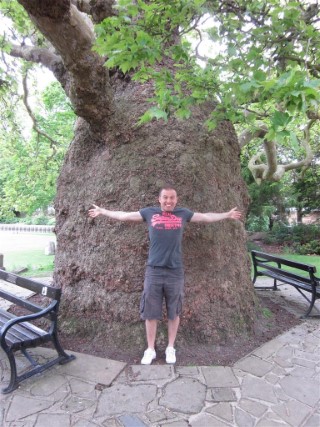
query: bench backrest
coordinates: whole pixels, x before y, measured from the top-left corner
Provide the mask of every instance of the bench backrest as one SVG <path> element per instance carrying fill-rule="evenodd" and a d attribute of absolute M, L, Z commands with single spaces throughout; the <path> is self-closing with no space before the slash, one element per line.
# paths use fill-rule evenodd
<path fill-rule="evenodd" d="M 32 279 L 16 275 L 16 274 L 0 269 L 0 279 L 19 287 L 29 290 L 44 297 L 49 298 L 53 300 L 60 301 L 61 293 L 61 288 L 55 288 Z M 13 303 L 26 308 L 34 312 L 37 312 L 43 308 L 39 306 L 19 297 L 13 293 L 0 289 L 0 298 L 3 298 Z"/>
<path fill-rule="evenodd" d="M 251 251 L 255 270 L 259 266 L 275 273 L 282 274 L 293 279 L 302 280 L 308 283 L 317 283 L 319 279 L 315 277 L 316 267 L 313 265 L 297 262 L 280 257 L 253 250 Z M 283 269 L 283 265 L 300 271 L 304 271 L 309 273 L 309 277 L 305 277 L 300 275 L 295 270 L 294 272 Z M 276 263 L 278 266 L 273 266 L 268 263 Z"/>
<path fill-rule="evenodd" d="M 259 260 L 263 262 L 264 261 L 275 262 L 275 263 L 279 262 L 283 265 L 284 265 L 304 271 L 313 272 L 311 273 L 316 273 L 316 267 L 313 265 L 298 262 L 279 257 L 265 253 L 257 251 L 252 250 L 251 252 L 254 259 L 256 259 L 259 263 Z"/>

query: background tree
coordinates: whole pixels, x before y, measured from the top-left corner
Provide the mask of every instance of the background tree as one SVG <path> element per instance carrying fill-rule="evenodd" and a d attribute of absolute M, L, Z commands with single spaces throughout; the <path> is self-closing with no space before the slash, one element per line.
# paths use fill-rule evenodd
<path fill-rule="evenodd" d="M 21 86 L 22 93 L 8 91 L 3 93 L 0 101 L 2 105 L 1 112 L 2 117 L 0 138 L 2 155 L 0 161 L 0 177 L 2 197 L 1 210 L 0 216 L 6 220 L 15 217 L 15 213 L 22 213 L 30 215 L 40 208 L 44 209 L 53 203 L 56 191 L 56 182 L 67 147 L 73 135 L 72 128 L 75 118 L 70 106 L 58 82 L 52 83 L 43 91 L 40 98 L 39 94 L 34 94 L 32 79 L 25 74 Z M 27 114 L 23 114 L 23 110 L 27 110 Z"/>
<path fill-rule="evenodd" d="M 227 95 L 224 107 L 239 131 L 239 140 L 241 147 L 254 140 L 257 146 L 260 140 L 261 149 L 254 153 L 249 161 L 249 167 L 255 180 L 259 184 L 263 181 L 279 181 L 286 171 L 294 170 L 303 171 L 311 164 L 314 152 L 312 148 L 316 133 L 313 128 L 319 118 L 319 81 L 320 61 L 317 45 L 319 41 L 319 6 L 317 2 L 303 1 L 268 2 L 258 1 L 249 5 L 244 2 L 221 2 L 220 9 L 221 13 L 214 16 L 219 25 L 209 31 L 213 38 L 223 40 L 226 50 L 212 59 L 214 66 L 220 63 L 220 74 L 226 82 L 222 87 Z"/>
<path fill-rule="evenodd" d="M 318 152 L 315 156 L 314 161 L 305 173 L 302 180 L 300 176 L 295 176 L 290 189 L 291 191 L 287 193 L 292 195 L 291 205 L 297 209 L 297 223 L 301 223 L 304 215 L 310 214 L 313 210 L 316 211 L 320 211 L 320 171 L 319 165 L 320 157 Z"/>
<path fill-rule="evenodd" d="M 310 143 L 311 148 L 314 155 L 310 166 L 301 172 L 299 169 L 294 169 L 287 172 L 280 181 L 273 182 L 267 181 L 257 184 L 248 168 L 248 164 L 251 158 L 256 155 L 259 148 L 252 141 L 244 147 L 241 153 L 242 171 L 243 176 L 247 185 L 251 201 L 248 213 L 246 228 L 251 231 L 266 231 L 271 228 L 276 221 L 280 221 L 285 224 L 288 222 L 288 215 L 294 208 L 296 211 L 296 219 L 292 217 L 290 218 L 301 224 L 303 216 L 315 210 L 320 210 L 319 199 L 319 151 L 320 147 L 319 140 L 319 124 L 316 124 L 313 129 L 314 137 Z M 294 161 L 297 147 L 288 147 L 280 152 L 283 160 L 288 164 Z"/>
<path fill-rule="evenodd" d="M 277 2 L 255 2 L 255 6 L 241 2 L 217 1 L 119 2 L 114 10 L 111 1 L 20 1 L 30 20 L 16 2 L 1 2 L 3 12 L 16 23 L 16 39 L 5 39 L 4 49 L 12 56 L 43 64 L 51 70 L 66 92 L 78 117 L 73 141 L 69 149 L 59 178 L 56 201 L 58 252 L 56 259 L 55 280 L 64 287 L 64 316 L 72 328 L 91 331 L 95 335 L 112 336 L 112 342 L 132 337 L 135 345 L 141 336 L 137 310 L 147 248 L 146 232 L 144 227 L 88 220 L 86 213 L 92 202 L 116 209 L 135 210 L 142 206 L 156 203 L 158 187 L 168 180 L 176 183 L 183 203 L 192 209 L 222 211 L 237 205 L 246 212 L 248 201 L 245 185 L 240 175 L 239 144 L 231 122 L 249 120 L 248 107 L 257 99 L 266 100 L 273 94 L 274 105 L 286 98 L 285 104 L 268 115 L 282 120 L 289 115 L 289 99 L 303 99 L 302 105 L 293 108 L 299 112 L 312 110 L 318 101 L 317 82 L 312 81 L 307 88 L 302 84 L 304 76 L 299 79 L 298 96 L 292 93 L 292 87 L 281 86 L 281 76 L 271 85 L 267 78 L 274 66 L 256 71 L 259 55 L 265 62 L 277 56 L 276 39 L 272 41 L 268 59 L 262 55 L 273 33 L 270 28 L 265 33 L 264 43 L 258 42 L 258 53 L 254 55 L 251 33 L 260 38 L 270 21 L 275 22 L 280 10 Z M 254 321 L 254 295 L 250 280 L 244 229 L 240 224 L 225 223 L 209 227 L 189 227 L 186 236 L 185 264 L 187 268 L 186 307 L 182 323 L 185 338 L 192 334 L 203 340 L 220 340 L 251 329 Z M 217 24 L 211 31 L 212 36 L 218 35 L 228 50 L 218 54 L 203 68 L 197 64 L 197 55 L 191 52 L 186 34 L 199 34 L 197 25 L 207 13 L 214 14 Z M 285 130 L 283 125 L 273 127 L 269 139 Z M 300 21 L 309 7 L 299 2 Z M 241 43 L 241 55 L 236 55 L 237 46 L 233 39 L 236 35 Z M 311 32 L 313 15 L 306 23 Z M 92 23 L 99 24 L 95 34 Z M 108 322 L 108 333 L 105 326 L 104 320 Z M 246 140 L 252 139 L 247 132 Z"/>

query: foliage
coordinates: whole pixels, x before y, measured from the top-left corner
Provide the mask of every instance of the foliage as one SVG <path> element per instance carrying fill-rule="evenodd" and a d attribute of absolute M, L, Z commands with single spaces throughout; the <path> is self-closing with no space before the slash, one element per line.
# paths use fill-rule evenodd
<path fill-rule="evenodd" d="M 150 99 L 151 107 L 140 116 L 139 125 L 154 119 L 167 121 L 173 115 L 180 119 L 188 119 L 195 105 L 205 102 L 212 104 L 212 114 L 206 123 L 212 130 L 220 120 L 230 119 L 235 125 L 240 137 L 249 130 L 253 135 L 263 125 L 266 129 L 264 137 L 274 142 L 279 163 L 295 167 L 296 161 L 319 149 L 319 105 L 320 101 L 319 2 L 299 0 L 258 0 L 254 2 L 219 0 L 160 0 L 142 1 L 120 0 L 115 3 L 115 15 L 108 17 L 95 27 L 96 35 L 95 50 L 106 58 L 106 66 L 111 69 L 116 68 L 139 82 L 153 82 L 154 96 Z M 35 29 L 24 9 L 17 1 L 0 0 L 0 10 L 5 22 L 1 43 L 3 60 L 0 64 L 0 95 L 2 102 L 0 139 L 5 157 L 0 162 L 0 196 L 4 202 L 1 209 L 6 218 L 21 210 L 28 212 L 51 202 L 55 192 L 55 182 L 67 142 L 71 140 L 74 116 L 62 93 L 52 86 L 43 96 L 45 108 L 34 112 L 37 126 L 29 137 L 25 135 L 21 118 L 25 115 L 22 109 L 18 75 L 25 75 L 35 57 L 20 61 L 15 47 L 48 48 L 48 43 L 43 35 Z M 253 201 L 250 210 L 253 224 L 262 216 L 262 226 L 266 228 L 273 207 L 283 213 L 285 206 L 311 207 L 318 194 L 315 190 L 320 181 L 314 179 L 315 174 L 305 173 L 309 162 L 299 166 L 299 173 L 284 181 L 281 174 L 275 173 L 265 178 L 285 182 L 284 186 L 264 186 L 259 193 L 252 180 L 249 184 L 249 191 Z M 268 155 L 260 152 L 261 137 L 253 136 L 245 147 L 243 161 L 246 165 L 255 155 L 258 162 L 268 162 Z M 289 198 L 282 195 L 293 181 L 294 185 Z"/>
<path fill-rule="evenodd" d="M 18 222 L 21 223 L 31 225 L 54 225 L 55 223 L 55 219 L 52 217 L 47 216 L 43 215 L 35 215 L 33 216 L 29 216 L 22 218 L 20 218 Z"/>
<path fill-rule="evenodd" d="M 0 162 L 0 191 L 2 195 L 2 203 L 0 213 L 2 220 L 14 219 L 14 212 L 24 212 L 30 214 L 39 208 L 45 207 L 52 203 L 55 193 L 56 181 L 65 152 L 73 133 L 72 128 L 75 117 L 63 91 L 58 83 L 53 83 L 45 89 L 34 113 L 37 123 L 37 129 L 32 128 L 28 134 L 25 130 L 26 125 L 21 124 L 19 117 L 22 107 L 20 103 L 8 106 L 1 111 L 6 119 L 0 131 L 0 141 L 2 149 L 2 156 Z M 3 103 L 8 102 L 8 98 L 4 98 Z M 27 127 L 31 126 L 30 121 Z M 14 116 L 11 111 L 15 112 Z"/>
<path fill-rule="evenodd" d="M 57 82 L 48 86 L 39 94 L 39 79 L 45 78 L 38 66 L 17 59 L 16 54 L 12 54 L 12 49 L 36 44 L 40 47 L 44 47 L 46 42 L 43 35 L 35 29 L 25 10 L 18 2 L 5 0 L 0 2 L 0 8 L 2 19 L 1 49 L 3 53 L 0 63 L 0 116 L 1 120 L 0 129 L 0 141 L 2 155 L 0 159 L 0 194 L 2 202 L 0 209 L 0 221 L 15 221 L 20 212 L 31 214 L 39 207 L 45 207 L 52 203 L 55 193 L 56 181 L 67 146 L 72 139 L 75 116 L 62 88 Z"/>
<path fill-rule="evenodd" d="M 105 20 L 96 27 L 96 50 L 107 57 L 106 65 L 111 68 L 118 67 L 125 73 L 130 72 L 135 80 L 146 81 L 153 80 L 155 87 L 155 95 L 150 101 L 154 104 L 140 119 L 140 125 L 154 118 L 167 120 L 173 113 L 179 118 L 189 118 L 194 104 L 210 101 L 217 105 L 207 123 L 211 130 L 219 120 L 229 119 L 238 126 L 239 130 L 250 129 L 254 132 L 263 122 L 267 130 L 264 137 L 271 141 L 277 141 L 282 147 L 294 152 L 296 157 L 306 152 L 306 136 L 300 125 L 306 126 L 310 118 L 319 120 L 320 87 L 319 70 L 320 57 L 318 46 L 320 42 L 319 25 L 319 4 L 302 1 L 288 0 L 277 0 L 249 2 L 242 0 L 236 2 L 222 1 L 185 0 L 165 1 L 154 0 L 146 2 L 140 0 L 133 4 L 130 0 L 121 0 L 116 4 L 117 14 Z M 199 55 L 199 47 L 207 35 L 207 50 L 213 46 L 210 55 Z M 273 180 L 280 179 L 281 176 L 273 175 Z"/>
<path fill-rule="evenodd" d="M 295 250 L 298 254 L 305 255 L 312 255 L 312 254 L 316 255 L 320 255 L 320 240 L 313 240 L 303 245 L 296 247 L 295 246 Z"/>
<path fill-rule="evenodd" d="M 313 210 L 317 209 L 320 210 L 320 169 L 319 165 L 320 161 L 320 146 L 317 152 L 311 165 L 305 172 L 302 177 L 294 173 L 293 175 L 293 179 L 290 186 L 287 188 L 287 192 L 288 196 L 291 196 L 291 205 L 297 207 L 298 209 L 303 215 L 309 213 Z"/>
<path fill-rule="evenodd" d="M 246 165 L 246 158 L 247 148 L 243 151 L 241 155 L 242 175 L 247 185 L 250 198 L 250 202 L 246 224 L 246 230 L 254 232 L 263 231 L 267 231 L 272 228 L 274 215 L 282 214 L 287 206 L 287 202 L 284 195 L 283 188 L 284 186 L 283 181 L 274 183 L 275 182 L 263 182 L 260 186 L 256 183 Z"/>
<path fill-rule="evenodd" d="M 266 215 L 257 216 L 250 214 L 249 214 L 247 218 L 247 220 L 246 227 L 247 231 L 251 232 L 268 231 L 270 227 L 270 218 Z"/>
<path fill-rule="evenodd" d="M 269 233 L 274 242 L 285 245 L 288 251 L 304 255 L 305 254 L 313 254 L 320 255 L 320 243 L 320 226 L 316 225 L 298 225 L 291 227 L 286 226 L 278 222 Z"/>

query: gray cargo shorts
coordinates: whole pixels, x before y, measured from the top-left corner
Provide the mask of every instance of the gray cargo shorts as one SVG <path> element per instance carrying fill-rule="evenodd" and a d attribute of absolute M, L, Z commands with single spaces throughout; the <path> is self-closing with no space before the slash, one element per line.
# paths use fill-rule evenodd
<path fill-rule="evenodd" d="M 145 274 L 144 288 L 140 303 L 140 315 L 143 320 L 162 320 L 162 311 L 163 299 L 165 299 L 168 319 L 173 320 L 181 314 L 183 298 L 184 296 L 184 268 L 179 268 L 173 269 L 162 267 L 155 267 L 147 266 Z"/>

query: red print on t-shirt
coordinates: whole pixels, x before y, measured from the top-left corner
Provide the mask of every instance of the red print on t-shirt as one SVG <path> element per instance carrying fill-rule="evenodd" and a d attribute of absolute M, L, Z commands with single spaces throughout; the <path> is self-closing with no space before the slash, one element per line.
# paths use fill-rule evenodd
<path fill-rule="evenodd" d="M 163 229 L 167 230 L 180 229 L 182 226 L 182 218 L 176 216 L 170 213 L 164 212 L 161 214 L 154 214 L 151 219 L 151 226 L 157 229 Z"/>

